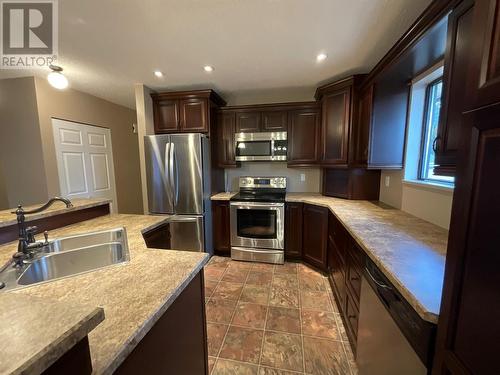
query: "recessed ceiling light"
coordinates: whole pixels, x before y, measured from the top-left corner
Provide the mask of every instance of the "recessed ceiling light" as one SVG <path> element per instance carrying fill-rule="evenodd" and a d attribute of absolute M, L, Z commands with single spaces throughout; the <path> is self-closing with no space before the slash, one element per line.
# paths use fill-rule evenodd
<path fill-rule="evenodd" d="M 209 65 L 205 65 L 207 66 L 203 66 L 205 67 L 203 68 L 205 72 L 212 72 L 214 71 L 214 67 Z"/>
<path fill-rule="evenodd" d="M 155 72 L 154 70 L 154 75 L 159 78 L 163 77 L 163 73 L 161 71 L 157 70 Z"/>
<path fill-rule="evenodd" d="M 318 54 L 316 58 L 317 62 L 321 62 L 325 60 L 327 58 L 327 54 L 323 53 L 319 53 L 321 54 Z"/>
<path fill-rule="evenodd" d="M 69 83 L 67 78 L 62 74 L 63 69 L 61 67 L 54 65 L 50 65 L 49 67 L 52 71 L 48 74 L 47 78 L 50 85 L 57 89 L 62 90 L 68 87 Z"/>

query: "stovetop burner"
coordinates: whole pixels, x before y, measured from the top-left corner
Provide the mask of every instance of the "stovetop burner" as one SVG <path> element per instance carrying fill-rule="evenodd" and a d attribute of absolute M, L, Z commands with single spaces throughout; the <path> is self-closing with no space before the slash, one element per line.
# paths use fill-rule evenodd
<path fill-rule="evenodd" d="M 246 202 L 250 201 L 257 202 L 276 202 L 280 203 L 285 201 L 286 187 L 286 177 L 239 177 L 239 184 L 240 190 L 238 194 L 231 198 L 231 201 L 239 201 Z"/>

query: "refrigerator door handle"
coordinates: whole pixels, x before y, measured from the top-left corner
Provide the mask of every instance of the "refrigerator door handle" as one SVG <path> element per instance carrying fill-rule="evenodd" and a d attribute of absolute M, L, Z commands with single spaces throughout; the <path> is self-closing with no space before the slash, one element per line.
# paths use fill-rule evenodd
<path fill-rule="evenodd" d="M 167 192 L 167 196 L 169 200 L 172 205 L 172 209 L 174 209 L 173 201 L 172 196 L 172 177 L 170 172 L 171 162 L 172 164 L 171 156 L 171 152 L 172 144 L 170 141 L 165 144 L 165 174 L 167 178 L 167 188 L 169 191 Z"/>
<path fill-rule="evenodd" d="M 170 186 L 169 184 L 170 190 L 170 195 L 173 196 L 174 194 L 174 143 L 170 141 L 169 146 L 169 161 L 168 170 L 169 178 Z M 175 208 L 177 201 L 175 197 L 173 197 L 173 203 L 174 211 L 175 213 Z"/>
<path fill-rule="evenodd" d="M 172 143 L 172 150 L 173 168 L 175 168 L 175 180 L 172 179 L 174 187 L 174 204 L 176 205 L 178 204 L 179 194 L 179 175 L 177 159 L 175 149 L 175 145 L 176 144 Z M 174 170 L 172 173 L 174 174 Z"/>

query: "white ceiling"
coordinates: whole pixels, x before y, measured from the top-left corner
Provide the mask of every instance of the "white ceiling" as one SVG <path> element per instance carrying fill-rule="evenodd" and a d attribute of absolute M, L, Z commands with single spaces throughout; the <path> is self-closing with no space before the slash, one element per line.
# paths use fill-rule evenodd
<path fill-rule="evenodd" d="M 254 99 L 260 94 L 272 100 L 274 96 L 302 90 L 311 93 L 317 84 L 346 74 L 368 72 L 428 5 L 431 0 L 141 0 L 59 0 L 59 61 L 70 81 L 71 87 L 129 107 L 135 108 L 133 84 L 142 83 L 155 89 L 214 88 L 230 102 L 239 96 L 249 92 Z M 37 74 L 45 75 L 47 71 L 14 71 L 0 70 L 0 78 Z M 319 52 L 328 53 L 328 59 L 319 65 L 315 58 Z M 203 65 L 214 65 L 215 71 L 210 74 L 203 72 Z M 152 74 L 156 68 L 166 75 L 160 80 Z"/>

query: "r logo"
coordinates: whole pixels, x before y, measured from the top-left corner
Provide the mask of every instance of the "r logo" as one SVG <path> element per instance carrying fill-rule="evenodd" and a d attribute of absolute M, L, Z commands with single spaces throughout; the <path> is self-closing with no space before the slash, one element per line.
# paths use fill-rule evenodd
<path fill-rule="evenodd" d="M 49 55 L 54 54 L 54 7 L 57 5 L 52 1 L 1 1 L 2 19 L 2 55 Z"/>

